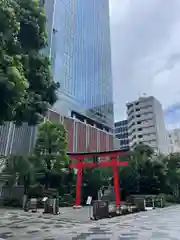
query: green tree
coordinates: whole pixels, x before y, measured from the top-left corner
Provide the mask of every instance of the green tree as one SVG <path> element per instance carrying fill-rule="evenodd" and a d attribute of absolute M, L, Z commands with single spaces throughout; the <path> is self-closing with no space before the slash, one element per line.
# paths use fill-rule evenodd
<path fill-rule="evenodd" d="M 98 191 L 101 189 L 103 189 L 108 186 L 110 182 L 110 178 L 112 178 L 112 169 L 109 167 L 94 167 L 90 168 L 86 167 L 88 168 L 83 169 L 82 192 L 82 199 L 84 203 L 86 201 L 88 196 L 92 196 L 93 200 L 97 199 L 98 195 Z M 85 158 L 83 162 L 96 163 L 98 162 L 98 157 L 94 157 L 90 158 Z M 87 151 L 88 153 L 88 148 Z"/>
<path fill-rule="evenodd" d="M 102 169 L 98 168 L 87 168 L 83 170 L 83 175 L 82 186 L 83 191 L 82 192 L 83 198 L 83 202 L 85 202 L 86 201 L 88 196 L 92 196 L 93 199 L 96 200 L 98 196 L 98 192 L 103 185 L 104 183 L 101 173 Z"/>
<path fill-rule="evenodd" d="M 46 24 L 46 18 L 43 10 L 39 5 L 39 1 L 31 0 L 0 0 L 0 106 L 1 110 L 0 115 L 0 123 L 7 121 L 13 121 L 19 124 L 23 121 L 27 122 L 30 124 L 35 124 L 41 120 L 50 106 L 53 105 L 57 98 L 56 92 L 58 85 L 52 81 L 50 70 L 50 64 L 49 59 L 42 54 L 42 49 L 46 47 L 46 34 L 45 30 Z"/>
<path fill-rule="evenodd" d="M 52 122 L 47 120 L 43 123 L 39 125 L 39 126 L 36 143 L 34 152 L 34 156 L 37 162 L 38 160 L 39 162 L 39 166 L 41 166 L 45 172 L 46 177 L 45 178 L 45 184 L 46 188 L 51 187 L 57 187 L 61 185 L 60 182 L 64 182 L 65 175 L 68 174 L 67 164 L 68 166 L 67 146 L 67 140 L 66 131 L 63 125 L 64 124 Z"/>
<path fill-rule="evenodd" d="M 157 154 L 156 159 L 155 159 L 153 150 L 148 146 L 142 145 L 138 145 L 131 153 L 131 155 L 129 159 L 129 165 L 126 167 L 120 168 L 119 174 L 120 176 L 120 183 L 123 191 L 123 195 L 127 196 L 128 195 L 133 193 L 134 194 L 154 194 L 164 192 L 166 188 L 166 167 L 163 162 L 164 161 L 159 161 L 159 157 Z"/>
<path fill-rule="evenodd" d="M 180 181 L 180 153 L 173 153 L 168 156 L 166 156 L 164 162 L 165 160 L 167 171 L 167 183 L 170 189 L 174 196 L 174 197 L 178 198 L 180 194 L 179 195 Z"/>
<path fill-rule="evenodd" d="M 149 146 L 144 144 L 139 144 L 135 147 L 134 152 L 136 154 L 145 155 L 150 158 L 152 157 L 154 153 L 153 149 Z"/>
<path fill-rule="evenodd" d="M 18 183 L 24 185 L 24 194 L 28 194 L 28 192 L 30 185 L 34 182 L 35 178 L 35 170 L 33 165 L 29 160 L 27 156 L 18 156 L 13 155 L 8 157 L 6 162 L 6 166 L 3 171 L 3 173 L 5 173 L 9 174 L 10 177 L 9 178 L 8 184 L 12 186 L 13 185 L 16 183 Z"/>

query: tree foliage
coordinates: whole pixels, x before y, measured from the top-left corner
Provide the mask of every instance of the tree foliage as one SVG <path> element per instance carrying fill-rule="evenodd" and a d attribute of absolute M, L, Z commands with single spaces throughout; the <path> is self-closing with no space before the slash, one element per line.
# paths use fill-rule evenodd
<path fill-rule="evenodd" d="M 121 196 L 124 201 L 128 195 L 135 194 L 158 194 L 162 193 L 169 194 L 173 194 L 176 198 L 179 197 L 180 177 L 180 154 L 170 154 L 169 156 L 165 156 L 155 153 L 151 147 L 141 144 L 140 144 L 130 153 L 130 157 L 126 158 L 119 158 L 120 162 L 126 160 L 130 163 L 125 167 L 119 167 L 119 181 L 121 188 Z M 93 196 L 97 196 L 97 192 L 100 187 L 104 186 L 106 187 L 109 181 L 107 180 L 114 176 L 111 168 L 100 168 L 98 169 L 90 169 L 84 170 L 84 175 L 83 182 L 86 184 L 83 187 L 84 194 L 83 195 L 85 199 L 90 195 Z M 111 184 L 113 187 L 113 178 L 112 178 Z"/>
<path fill-rule="evenodd" d="M 11 173 L 13 182 L 18 174 L 22 183 L 24 184 L 26 190 L 30 185 L 35 182 L 42 186 L 43 185 L 46 189 L 51 188 L 57 188 L 62 199 L 65 198 L 65 195 L 74 196 L 75 194 L 76 175 L 73 169 L 68 169 L 69 160 L 66 154 L 67 148 L 66 132 L 63 125 L 58 123 L 53 123 L 49 121 L 46 121 L 39 126 L 39 131 L 37 137 L 35 149 L 33 155 L 27 158 L 20 156 L 11 156 L 8 161 L 8 164 L 5 170 L 6 173 Z M 135 194 L 158 194 L 162 193 L 173 196 L 173 199 L 179 201 L 180 175 L 180 154 L 178 153 L 171 154 L 168 156 L 164 156 L 156 154 L 147 146 L 140 145 L 134 150 L 128 158 L 129 165 L 125 167 L 119 167 L 119 181 L 121 188 L 121 199 L 125 200 L 128 195 Z M 82 201 L 85 202 L 88 196 L 92 196 L 94 200 L 97 199 L 99 189 L 107 189 L 110 183 L 113 187 L 113 170 L 109 167 L 104 167 L 102 168 L 88 168 L 83 170 L 82 195 Z M 119 159 L 124 161 L 126 159 Z M 89 159 L 85 161 L 91 161 Z"/>
<path fill-rule="evenodd" d="M 46 120 L 46 121 L 39 125 L 37 137 L 36 141 L 35 150 L 34 152 L 36 157 L 42 162 L 43 166 L 49 170 L 63 166 L 64 167 L 67 162 L 68 158 L 66 152 L 67 154 L 67 136 L 66 131 L 62 123 L 57 123 Z"/>
<path fill-rule="evenodd" d="M 65 178 L 68 173 L 67 164 L 68 166 L 67 147 L 67 136 L 66 131 L 62 123 L 51 122 L 47 120 L 43 123 L 39 125 L 38 133 L 34 152 L 35 161 L 38 161 L 41 166 L 41 168 L 45 173 L 45 177 L 44 181 L 47 189 L 49 186 L 54 187 L 60 186 L 60 182 L 62 181 L 63 182 Z"/>
<path fill-rule="evenodd" d="M 30 185 L 34 182 L 35 178 L 35 169 L 33 165 L 27 156 L 22 156 L 12 155 L 7 158 L 5 170 L 4 168 L 3 172 L 8 173 L 10 177 L 9 178 L 8 184 L 11 186 L 18 183 L 24 185 L 24 192 L 27 193 Z"/>
<path fill-rule="evenodd" d="M 173 153 L 166 157 L 165 156 L 164 163 L 166 164 L 166 168 L 167 182 L 168 188 L 170 188 L 172 193 L 175 197 L 179 197 L 180 181 L 180 153 Z"/>
<path fill-rule="evenodd" d="M 56 92 L 58 85 L 52 81 L 50 70 L 50 64 L 49 59 L 42 54 L 42 49 L 46 47 L 46 31 L 45 33 L 46 19 L 43 9 L 39 5 L 38 1 L 32 0 L 0 0 L 0 106 L 1 110 L 0 115 L 0 123 L 7 121 L 13 121 L 20 124 L 22 121 L 27 122 L 30 124 L 36 124 L 45 114 L 47 110 L 57 99 Z"/>
<path fill-rule="evenodd" d="M 63 125 L 59 123 L 54 123 L 47 120 L 39 125 L 35 148 L 33 154 L 29 156 L 9 156 L 4 172 L 10 174 L 9 184 L 13 185 L 16 181 L 18 175 L 18 182 L 24 185 L 26 194 L 28 192 L 32 184 L 41 186 L 47 188 L 54 188 L 58 189 L 62 193 L 66 193 L 71 190 L 72 186 L 71 185 L 74 180 L 74 172 L 68 168 L 67 143 L 66 131 Z"/>

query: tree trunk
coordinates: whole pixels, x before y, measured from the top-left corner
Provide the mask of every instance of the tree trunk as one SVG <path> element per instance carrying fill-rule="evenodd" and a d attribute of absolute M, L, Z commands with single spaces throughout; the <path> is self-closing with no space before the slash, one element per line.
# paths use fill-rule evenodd
<path fill-rule="evenodd" d="M 45 189 L 47 190 L 49 187 L 49 173 L 47 171 L 45 174 Z"/>
<path fill-rule="evenodd" d="M 28 211 L 28 200 L 29 186 L 29 180 L 28 176 L 24 176 L 24 189 L 23 202 L 23 206 L 22 206 L 24 210 L 24 211 Z"/>
<path fill-rule="evenodd" d="M 23 200 L 22 207 L 24 211 L 28 211 L 28 195 L 24 194 L 23 196 Z"/>

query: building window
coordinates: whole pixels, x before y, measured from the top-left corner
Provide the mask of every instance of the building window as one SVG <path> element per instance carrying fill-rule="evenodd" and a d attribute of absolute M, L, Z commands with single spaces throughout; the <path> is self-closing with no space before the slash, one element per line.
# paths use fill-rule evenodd
<path fill-rule="evenodd" d="M 121 129 L 120 128 L 116 128 L 115 131 L 115 133 L 119 133 Z"/>
<path fill-rule="evenodd" d="M 40 4 L 44 6 L 45 4 L 45 0 L 41 0 L 40 3 Z"/>
<path fill-rule="evenodd" d="M 143 135 L 138 135 L 138 138 L 143 138 Z"/>
<path fill-rule="evenodd" d="M 129 109 L 134 105 L 132 104 L 130 104 L 126 107 Z"/>

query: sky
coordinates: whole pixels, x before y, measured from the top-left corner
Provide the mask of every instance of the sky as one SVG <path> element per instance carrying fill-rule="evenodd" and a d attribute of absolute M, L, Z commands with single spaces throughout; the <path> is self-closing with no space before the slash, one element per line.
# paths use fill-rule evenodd
<path fill-rule="evenodd" d="M 110 0 L 111 43 L 112 47 L 112 68 L 114 91 L 115 115 L 115 120 L 123 120 L 126 116 L 126 108 L 125 106 L 127 102 L 136 99 L 144 94 L 155 96 L 163 105 L 165 116 L 165 121 L 168 128 L 180 127 L 180 13 L 180 0 Z"/>

